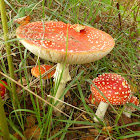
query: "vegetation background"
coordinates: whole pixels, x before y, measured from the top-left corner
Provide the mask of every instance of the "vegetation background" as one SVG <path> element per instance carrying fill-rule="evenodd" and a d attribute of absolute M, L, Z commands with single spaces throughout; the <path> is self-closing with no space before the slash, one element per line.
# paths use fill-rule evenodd
<path fill-rule="evenodd" d="M 140 1 L 136 0 L 47 0 L 5 0 L 6 12 L 8 28 L 8 36 L 11 49 L 11 54 L 13 61 L 15 80 L 19 82 L 16 84 L 16 88 L 14 91 L 19 100 L 15 108 L 12 96 L 4 102 L 4 107 L 6 115 L 11 139 L 45 139 L 49 140 L 56 139 L 77 140 L 75 139 L 88 140 L 93 140 L 114 139 L 129 140 L 140 139 L 140 108 L 137 107 L 137 111 L 133 113 L 131 118 L 128 118 L 122 115 L 123 107 L 119 106 L 110 107 L 105 116 L 105 121 L 98 123 L 93 123 L 93 116 L 98 106 L 93 105 L 87 100 L 90 93 L 90 84 L 87 79 L 92 79 L 105 72 L 111 72 L 119 74 L 126 78 L 130 85 L 133 93 L 136 96 L 140 99 L 140 47 L 139 49 L 140 21 L 139 11 L 140 5 Z M 53 20 L 58 21 L 62 21 L 66 23 L 76 24 L 80 24 L 94 27 L 104 31 L 111 35 L 115 41 L 115 46 L 112 52 L 105 57 L 93 63 L 81 65 L 70 65 L 70 73 L 72 77 L 72 81 L 69 82 L 66 89 L 67 93 L 65 95 L 65 102 L 72 105 L 65 105 L 64 112 L 61 116 L 57 116 L 53 111 L 53 108 L 49 106 L 44 107 L 43 102 L 31 93 L 32 92 L 42 97 L 46 92 L 48 95 L 53 88 L 53 80 L 49 81 L 45 88 L 37 82 L 33 86 L 29 86 L 30 82 L 35 79 L 31 74 L 30 69 L 39 63 L 42 64 L 46 63 L 53 66 L 56 64 L 40 59 L 38 60 L 32 53 L 25 49 L 23 45 L 19 43 L 15 32 L 17 27 L 20 26 L 13 20 L 25 16 L 30 16 L 31 22 L 36 21 L 48 21 Z M 5 74 L 9 77 L 1 76 L 1 79 L 7 80 L 9 96 L 12 93 L 10 81 L 11 81 L 9 73 L 9 67 L 7 63 L 7 52 L 6 52 L 2 26 L 2 22 L 0 19 L 0 52 L 1 64 L 0 66 L 1 72 Z M 19 86 L 19 84 L 23 85 L 24 87 Z"/>

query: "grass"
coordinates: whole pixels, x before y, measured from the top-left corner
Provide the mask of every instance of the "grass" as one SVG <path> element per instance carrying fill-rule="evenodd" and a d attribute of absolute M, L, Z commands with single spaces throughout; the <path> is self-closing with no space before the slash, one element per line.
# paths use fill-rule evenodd
<path fill-rule="evenodd" d="M 4 105 L 10 132 L 10 138 L 15 140 L 15 137 L 19 137 L 31 139 L 45 139 L 49 140 L 58 139 L 87 139 L 88 137 L 96 139 L 103 137 L 113 139 L 121 139 L 138 138 L 140 134 L 137 127 L 140 127 L 140 110 L 133 113 L 131 121 L 128 123 L 124 120 L 119 127 L 119 116 L 122 120 L 122 107 L 114 106 L 113 108 L 109 108 L 105 116 L 105 121 L 98 123 L 93 123 L 93 116 L 97 108 L 97 107 L 87 103 L 85 99 L 87 99 L 90 92 L 90 85 L 89 81 L 101 74 L 107 72 L 111 72 L 120 74 L 125 77 L 131 86 L 134 95 L 140 98 L 139 91 L 140 91 L 139 52 L 138 42 L 139 30 L 138 31 L 140 19 L 138 14 L 139 6 L 138 1 L 134 0 L 132 2 L 119 0 L 119 2 L 111 0 L 96 1 L 84 0 L 57 0 L 43 1 L 32 0 L 34 1 L 26 0 L 18 0 L 13 2 L 9 1 L 5 1 L 8 20 L 8 35 L 10 44 L 12 47 L 12 55 L 14 67 L 15 79 L 25 86 L 24 79 L 29 90 L 23 87 L 20 87 L 17 82 L 17 86 L 16 93 L 18 94 L 20 107 L 18 109 L 14 109 L 12 103 L 12 98 L 6 101 Z M 55 64 L 38 58 L 24 48 L 15 37 L 15 31 L 18 26 L 17 24 L 13 24 L 14 19 L 25 16 L 30 14 L 31 22 L 38 20 L 48 21 L 51 20 L 57 20 L 73 24 L 77 23 L 94 27 L 105 31 L 113 37 L 115 41 L 115 47 L 108 55 L 100 60 L 89 64 L 75 65 L 70 65 L 70 73 L 73 79 L 68 83 L 64 93 L 66 102 L 77 107 L 77 109 L 67 104 L 64 109 L 64 114 L 58 117 L 53 111 L 53 106 L 48 106 L 44 107 L 40 105 L 43 102 L 37 97 L 38 93 L 40 97 L 44 96 L 44 92 L 46 93 L 53 92 L 53 82 L 52 80 L 45 90 L 42 85 L 38 86 L 41 81 L 33 86 L 30 86 L 30 82 L 34 79 L 31 75 L 30 70 L 34 65 L 47 63 L 53 66 Z M 1 29 L 0 41 L 1 49 L 0 55 L 1 57 L 1 63 L 0 68 L 3 73 L 9 76 L 7 61 L 7 56 L 4 45 L 3 33 Z M 26 127 L 28 116 L 34 117 L 35 121 L 30 127 Z M 113 132 L 108 131 L 110 130 L 103 131 L 102 127 L 106 127 L 111 126 Z M 2 77 L 4 79 L 9 83 L 11 82 L 10 78 Z M 24 91 L 20 94 L 19 94 L 20 90 Z M 37 126 L 34 130 L 33 126 Z M 118 2 L 119 8 L 116 5 Z M 27 133 L 28 130 L 31 134 Z M 116 118 L 113 116 L 117 115 Z M 52 103 L 50 98 L 50 103 Z M 0 25 L 1 27 L 1 20 Z"/>

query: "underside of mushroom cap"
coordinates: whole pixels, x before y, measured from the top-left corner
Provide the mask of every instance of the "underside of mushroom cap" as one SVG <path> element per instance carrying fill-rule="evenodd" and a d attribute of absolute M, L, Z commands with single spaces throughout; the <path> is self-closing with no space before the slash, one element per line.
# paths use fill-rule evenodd
<path fill-rule="evenodd" d="M 72 25 L 61 22 L 54 21 L 51 21 L 47 22 L 33 22 L 19 27 L 16 32 L 17 33 L 17 37 L 20 38 L 20 42 L 29 50 L 36 55 L 40 56 L 42 58 L 50 61 L 59 63 L 60 62 L 64 62 L 66 57 L 66 63 L 73 64 L 82 64 L 92 62 L 100 59 L 109 53 L 113 48 L 115 44 L 115 43 L 112 37 L 106 33 L 97 29 L 93 28 L 94 27 L 85 26 L 85 29 L 80 31 L 81 32 L 77 32 L 72 28 Z M 68 33 L 68 38 L 67 36 Z"/>

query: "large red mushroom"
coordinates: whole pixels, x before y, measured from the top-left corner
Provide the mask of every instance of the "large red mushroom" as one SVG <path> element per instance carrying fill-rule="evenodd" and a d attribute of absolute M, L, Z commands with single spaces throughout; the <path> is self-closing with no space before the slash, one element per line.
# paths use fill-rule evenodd
<path fill-rule="evenodd" d="M 67 81 L 71 80 L 71 78 L 69 72 L 69 64 L 83 64 L 92 62 L 100 59 L 109 53 L 113 48 L 115 44 L 115 43 L 112 37 L 108 34 L 100 30 L 88 26 L 80 27 L 80 25 L 76 25 L 66 24 L 62 22 L 52 21 L 44 22 L 38 21 L 40 22 L 35 22 L 29 23 L 25 25 L 21 25 L 16 31 L 18 37 L 20 42 L 30 51 L 36 55 L 46 60 L 48 60 L 57 63 L 56 71 L 54 75 L 54 80 L 56 85 L 55 88 L 55 98 L 54 102 L 61 98 L 59 97 L 63 94 Z M 62 104 L 60 101 L 57 105 L 58 108 L 61 108 Z M 64 100 L 64 96 L 60 99 Z"/>
<path fill-rule="evenodd" d="M 123 105 L 129 102 L 129 101 L 131 97 L 131 92 L 130 87 L 126 80 L 120 75 L 112 73 L 105 73 L 101 75 L 100 75 L 94 79 L 93 80 L 91 86 L 91 91 L 94 96 L 96 102 L 99 102 L 99 105 L 97 109 L 96 114 L 97 117 L 94 117 L 94 121 L 97 122 L 98 122 L 98 117 L 101 120 L 103 120 L 104 116 L 109 105 L 109 104 L 116 105 Z M 91 99 L 91 94 L 90 96 L 90 101 Z"/>

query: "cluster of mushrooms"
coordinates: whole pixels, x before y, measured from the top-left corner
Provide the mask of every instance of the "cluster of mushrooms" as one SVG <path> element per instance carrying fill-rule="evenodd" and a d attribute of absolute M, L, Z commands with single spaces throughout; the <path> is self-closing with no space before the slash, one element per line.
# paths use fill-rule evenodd
<path fill-rule="evenodd" d="M 45 22 L 39 21 L 38 22 L 34 22 L 19 26 L 16 31 L 17 37 L 22 44 L 30 51 L 34 54 L 41 58 L 52 62 L 57 63 L 56 69 L 48 78 L 53 75 L 54 79 L 55 87 L 54 94 L 55 92 L 54 99 L 54 104 L 57 102 L 56 107 L 60 109 L 64 103 L 58 101 L 57 103 L 58 99 L 64 100 L 64 96 L 62 96 L 66 86 L 66 83 L 72 79 L 69 73 L 69 64 L 83 64 L 93 62 L 100 59 L 108 54 L 114 47 L 115 43 L 112 37 L 108 34 L 102 31 L 89 26 L 85 26 L 77 24 L 73 25 L 64 23 L 59 21 L 49 21 Z M 127 82 L 124 78 L 117 74 L 106 73 L 99 76 L 93 80 L 93 84 L 91 84 L 91 94 L 89 98 L 90 101 L 93 102 L 93 100 L 100 103 L 96 112 L 96 116 L 94 117 L 94 121 L 98 122 L 98 119 L 103 120 L 106 110 L 109 104 L 116 105 L 121 105 L 129 102 L 133 103 L 137 103 L 138 106 L 138 99 L 132 95 L 130 88 Z M 34 73 L 36 68 L 39 74 L 32 74 L 37 77 L 41 74 L 40 71 L 46 71 L 45 65 L 40 66 L 40 70 L 36 67 L 32 69 L 32 73 Z M 131 109 L 125 108 L 125 112 L 129 113 Z"/>

